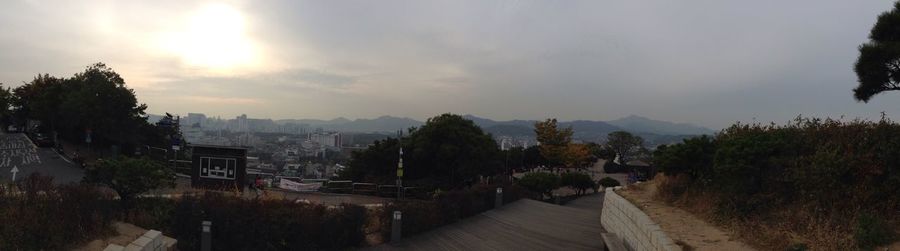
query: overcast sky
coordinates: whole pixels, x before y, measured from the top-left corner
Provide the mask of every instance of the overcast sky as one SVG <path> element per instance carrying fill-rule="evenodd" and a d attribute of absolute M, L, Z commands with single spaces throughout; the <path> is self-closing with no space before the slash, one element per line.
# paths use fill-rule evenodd
<path fill-rule="evenodd" d="M 876 119 L 883 110 L 892 118 L 900 118 L 900 92 L 881 94 L 868 103 L 855 102 L 851 93 L 857 82 L 852 66 L 878 14 L 892 8 L 891 0 L 770 0 L 748 1 L 697 0 L 485 1 L 201 1 L 38 1 L 6 0 L 0 10 L 0 83 L 15 87 L 41 73 L 68 77 L 95 62 L 103 62 L 119 72 L 152 114 L 200 112 L 229 118 L 244 113 L 256 118 L 370 118 L 388 114 L 421 119 L 447 112 L 503 119 L 540 119 L 544 118 L 609 120 L 633 114 L 657 119 L 691 123 L 718 129 L 736 121 L 785 122 L 799 115 Z"/>

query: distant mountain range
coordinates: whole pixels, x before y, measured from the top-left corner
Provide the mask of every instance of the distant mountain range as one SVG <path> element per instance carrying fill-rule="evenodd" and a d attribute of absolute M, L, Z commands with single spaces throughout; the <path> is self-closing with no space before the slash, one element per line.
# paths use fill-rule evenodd
<path fill-rule="evenodd" d="M 591 121 L 587 120 L 565 121 L 558 122 L 560 127 L 572 127 L 574 131 L 573 138 L 585 141 L 598 142 L 604 142 L 608 133 L 616 131 L 628 131 L 644 138 L 648 145 L 654 145 L 672 143 L 691 136 L 707 134 L 712 135 L 715 131 L 707 128 L 690 124 L 661 121 L 632 115 L 627 117 L 606 122 L 602 121 Z M 487 132 L 497 136 L 534 137 L 533 124 L 538 121 L 532 120 L 495 121 L 470 115 L 463 116 L 473 121 Z"/>
<path fill-rule="evenodd" d="M 610 121 L 594 121 L 588 120 L 560 121 L 559 126 L 564 127 L 571 127 L 575 130 L 574 138 L 585 141 L 604 142 L 608 133 L 616 131 L 627 131 L 643 137 L 649 145 L 677 142 L 686 137 L 705 134 L 711 135 L 717 132 L 711 129 L 687 123 L 676 123 L 651 119 L 634 115 Z M 283 125 L 288 124 L 306 125 L 313 128 L 320 128 L 331 131 L 377 133 L 393 134 L 399 130 L 422 126 L 424 122 L 404 117 L 382 116 L 374 119 L 358 119 L 352 120 L 341 117 L 330 120 L 304 119 L 290 119 L 274 120 L 274 123 Z M 464 118 L 471 120 L 485 131 L 496 136 L 527 137 L 534 137 L 533 125 L 537 120 L 518 120 L 498 121 L 471 115 L 463 115 Z M 159 116 L 151 115 L 151 119 Z"/>
<path fill-rule="evenodd" d="M 674 135 L 685 134 L 697 135 L 710 134 L 714 134 L 716 131 L 707 128 L 685 123 L 675 123 L 664 121 L 654 120 L 634 115 L 631 115 L 626 117 L 610 121 L 608 123 L 621 128 L 625 128 L 630 131 L 645 132 L 660 134 L 670 134 Z"/>
<path fill-rule="evenodd" d="M 610 121 L 592 121 L 588 120 L 562 121 L 558 124 L 562 127 L 571 127 L 575 130 L 574 138 L 586 141 L 599 142 L 605 141 L 607 135 L 611 132 L 623 130 L 628 131 L 643 137 L 649 145 L 655 145 L 676 142 L 689 136 L 707 134 L 711 135 L 716 132 L 712 129 L 685 123 L 676 123 L 657 120 L 633 115 Z M 393 133 L 399 130 L 404 130 L 408 128 L 422 126 L 424 122 L 404 117 L 383 116 L 373 119 L 361 119 L 351 120 L 344 118 L 338 118 L 331 120 L 315 120 L 311 119 L 291 120 L 277 120 L 276 123 L 283 124 L 289 123 L 304 124 L 329 130 L 352 132 L 372 132 Z M 533 125 L 537 120 L 516 120 L 500 121 L 464 114 L 464 118 L 471 120 L 485 131 L 496 136 L 527 137 L 534 137 Z"/>

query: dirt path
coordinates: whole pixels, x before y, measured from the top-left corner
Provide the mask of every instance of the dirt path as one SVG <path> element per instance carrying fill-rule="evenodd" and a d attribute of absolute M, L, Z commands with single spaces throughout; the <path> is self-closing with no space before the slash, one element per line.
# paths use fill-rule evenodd
<path fill-rule="evenodd" d="M 626 189 L 616 191 L 621 195 L 626 198 L 644 211 L 655 222 L 665 231 L 667 235 L 680 245 L 684 246 L 688 246 L 694 250 L 755 250 L 747 245 L 731 238 L 729 234 L 706 222 L 688 212 L 652 199 L 656 191 L 656 185 L 652 182 L 633 185 Z M 684 250 L 690 250 L 688 247 Z"/>

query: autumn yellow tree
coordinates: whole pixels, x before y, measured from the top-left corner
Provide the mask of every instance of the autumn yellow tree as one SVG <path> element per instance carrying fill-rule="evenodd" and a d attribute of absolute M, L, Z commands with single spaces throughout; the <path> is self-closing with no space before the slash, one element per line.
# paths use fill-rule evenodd
<path fill-rule="evenodd" d="M 563 128 L 562 129 L 558 128 L 558 123 L 555 118 L 535 123 L 535 132 L 537 140 L 540 144 L 540 150 L 541 154 L 548 162 L 551 167 L 557 167 L 561 165 L 565 165 L 565 157 L 568 151 L 568 147 L 572 139 L 573 131 L 571 127 Z"/>
<path fill-rule="evenodd" d="M 567 145 L 564 157 L 564 163 L 566 167 L 575 168 L 582 167 L 588 164 L 590 160 L 591 154 L 590 148 L 585 144 L 581 144 L 571 143 Z"/>
<path fill-rule="evenodd" d="M 548 119 L 544 121 L 535 123 L 535 132 L 539 143 L 540 141 L 540 154 L 549 162 L 550 166 L 555 168 L 560 166 L 571 167 L 579 167 L 585 165 L 589 160 L 591 155 L 590 148 L 584 144 L 578 144 L 572 143 L 572 136 L 574 132 L 571 127 L 559 128 L 558 123 L 556 119 Z"/>

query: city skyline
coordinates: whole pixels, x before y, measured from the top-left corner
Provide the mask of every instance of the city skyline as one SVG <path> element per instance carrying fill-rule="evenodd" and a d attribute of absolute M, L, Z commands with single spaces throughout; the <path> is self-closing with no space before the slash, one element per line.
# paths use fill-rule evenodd
<path fill-rule="evenodd" d="M 719 130 L 737 121 L 786 123 L 799 115 L 817 117 L 879 119 L 884 111 L 889 118 L 899 118 L 900 97 L 895 93 L 883 93 L 865 104 L 854 100 L 851 91 L 857 84 L 852 66 L 878 14 L 890 8 L 891 1 L 842 2 L 838 1 L 760 1 L 744 3 L 705 1 L 688 3 L 575 1 L 560 3 L 530 1 L 342 2 L 159 1 L 151 3 L 99 1 L 71 2 L 10 1 L 0 13 L 0 19 L 9 29 L 0 36 L 0 82 L 15 88 L 40 73 L 66 77 L 95 62 L 103 62 L 118 71 L 152 114 L 202 112 L 227 118 L 243 114 L 276 119 L 307 118 L 373 118 L 386 115 L 422 120 L 444 113 L 473 114 L 498 120 L 558 118 L 562 120 L 612 120 L 633 114 L 660 120 L 694 124 Z"/>

